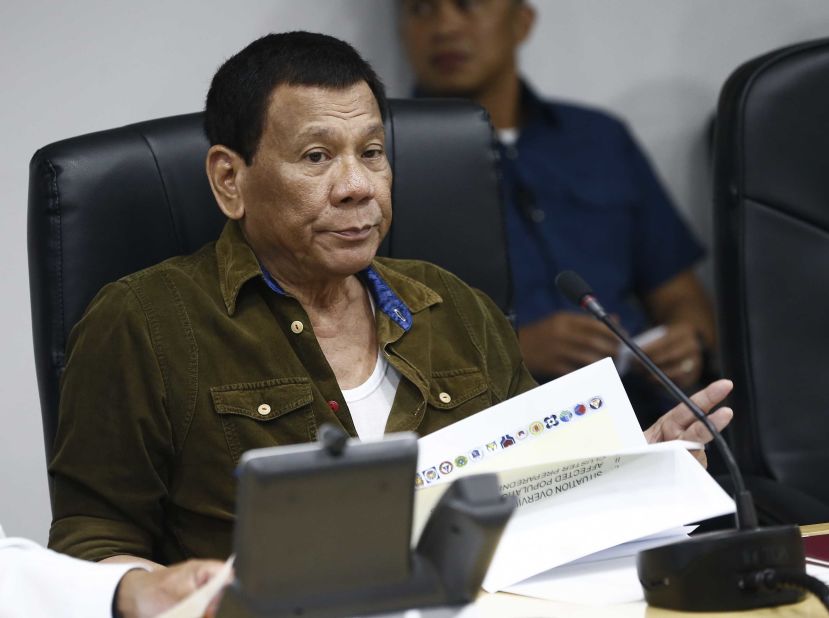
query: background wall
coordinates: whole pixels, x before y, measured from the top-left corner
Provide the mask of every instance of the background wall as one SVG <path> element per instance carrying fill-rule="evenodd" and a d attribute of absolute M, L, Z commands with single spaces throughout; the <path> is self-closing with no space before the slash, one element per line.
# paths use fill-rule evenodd
<path fill-rule="evenodd" d="M 50 519 L 40 420 L 31 344 L 25 233 L 28 160 L 37 147 L 62 138 L 150 118 L 199 110 L 212 73 L 225 58 L 265 32 L 303 28 L 334 34 L 354 43 L 384 77 L 392 95 L 407 92 L 407 74 L 395 39 L 395 0 L 247 0 L 235 4 L 210 0 L 145 0 L 139 3 L 80 0 L 70 3 L 31 1 L 0 4 L 0 78 L 4 94 L 0 102 L 0 184 L 7 195 L 0 207 L 0 280 L 5 301 L 0 307 L 0 518 L 8 534 L 27 536 L 44 543 Z M 542 93 L 593 103 L 614 110 L 630 122 L 691 222 L 707 237 L 710 226 L 704 131 L 722 81 L 743 60 L 786 43 L 829 34 L 829 5 L 821 0 L 663 0 L 536 0 L 540 15 L 538 26 L 522 55 L 526 74 Z"/>

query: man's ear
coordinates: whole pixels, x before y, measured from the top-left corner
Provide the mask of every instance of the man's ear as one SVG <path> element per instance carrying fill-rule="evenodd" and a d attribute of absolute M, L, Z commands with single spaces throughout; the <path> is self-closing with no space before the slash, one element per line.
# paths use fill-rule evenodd
<path fill-rule="evenodd" d="M 208 151 L 206 159 L 206 172 L 215 198 L 222 212 L 230 219 L 237 220 L 243 218 L 245 211 L 244 203 L 240 189 L 240 182 L 243 177 L 247 166 L 241 156 L 234 151 L 222 145 L 213 145 Z"/>
<path fill-rule="evenodd" d="M 534 25 L 536 17 L 536 9 L 525 0 L 517 8 L 517 18 L 515 21 L 516 33 L 516 42 L 520 44 L 524 42 L 529 35 Z"/>

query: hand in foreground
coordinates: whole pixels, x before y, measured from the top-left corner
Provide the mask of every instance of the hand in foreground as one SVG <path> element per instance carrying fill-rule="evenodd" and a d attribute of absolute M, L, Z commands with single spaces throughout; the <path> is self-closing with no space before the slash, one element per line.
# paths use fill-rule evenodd
<path fill-rule="evenodd" d="M 156 616 L 188 596 L 204 584 L 222 568 L 222 562 L 213 560 L 192 560 L 167 568 L 162 567 L 151 571 L 137 569 L 129 571 L 123 576 L 117 589 L 115 602 L 119 615 L 125 618 L 147 618 Z"/>
<path fill-rule="evenodd" d="M 687 323 L 666 324 L 666 334 L 650 344 L 642 346 L 643 350 L 666 375 L 684 389 L 695 385 L 700 378 L 703 367 L 703 356 L 702 345 L 693 326 Z"/>
<path fill-rule="evenodd" d="M 648 443 L 653 443 L 681 439 L 706 444 L 713 439 L 707 429 L 684 404 L 680 404 L 661 416 L 655 423 L 644 432 L 645 437 Z M 690 397 L 706 414 L 730 393 L 734 384 L 729 380 L 721 379 L 710 384 Z M 720 431 L 727 426 L 733 416 L 733 411 L 727 407 L 723 407 L 708 415 L 709 420 Z M 707 459 L 704 450 L 691 451 L 703 466 L 707 466 Z"/>
<path fill-rule="evenodd" d="M 520 328 L 518 334 L 520 348 L 527 367 L 532 374 L 554 377 L 563 375 L 606 357 L 612 357 L 616 352 L 619 345 L 614 336 L 604 325 L 590 316 L 571 312 L 559 311 L 544 319 Z"/>

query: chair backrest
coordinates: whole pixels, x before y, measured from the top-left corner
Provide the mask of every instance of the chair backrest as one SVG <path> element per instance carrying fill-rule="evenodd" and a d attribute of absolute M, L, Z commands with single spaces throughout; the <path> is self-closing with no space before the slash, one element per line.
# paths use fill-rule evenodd
<path fill-rule="evenodd" d="M 748 62 L 735 71 L 724 86 L 719 103 L 715 144 L 715 252 L 722 353 L 725 372 L 735 380 L 733 401 L 737 413 L 732 424 L 732 437 L 740 465 L 748 473 L 770 478 L 796 488 L 829 504 L 829 243 L 829 38 L 780 49 Z"/>
<path fill-rule="evenodd" d="M 186 254 L 217 238 L 225 221 L 209 189 L 203 163 L 209 145 L 202 129 L 203 114 L 197 113 L 148 121 L 60 141 L 38 150 L 31 160 L 28 214 L 28 247 L 34 345 L 47 460 L 51 458 L 58 408 L 58 386 L 68 334 L 98 290 L 106 283 L 176 255 Z M 386 125 L 387 148 L 394 170 L 392 227 L 379 253 L 396 257 L 433 261 L 489 294 L 506 313 L 509 307 L 511 288 L 506 254 L 502 209 L 492 130 L 483 108 L 461 100 L 390 100 Z"/>

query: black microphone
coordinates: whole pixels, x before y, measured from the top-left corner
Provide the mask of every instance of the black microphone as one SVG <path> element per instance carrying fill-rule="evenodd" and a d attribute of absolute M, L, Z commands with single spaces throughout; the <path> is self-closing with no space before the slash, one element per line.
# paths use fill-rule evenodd
<path fill-rule="evenodd" d="M 756 528 L 758 524 L 753 502 L 749 493 L 745 488 L 743 479 L 732 453 L 722 437 L 705 414 L 641 349 L 610 317 L 595 297 L 590 287 L 579 275 L 572 271 L 565 271 L 556 276 L 556 286 L 568 300 L 578 305 L 606 325 L 637 357 L 673 396 L 677 400 L 685 404 L 706 427 L 723 456 L 734 485 L 736 497 L 736 521 L 738 529 L 749 529 Z"/>
<path fill-rule="evenodd" d="M 701 534 L 684 541 L 640 552 L 637 562 L 637 570 L 646 601 L 651 605 L 685 611 L 736 611 L 758 607 L 792 603 L 801 600 L 803 595 L 799 590 L 782 587 L 782 582 L 797 581 L 805 577 L 805 558 L 801 535 L 797 526 L 791 525 L 759 528 L 753 501 L 730 449 L 708 417 L 639 347 L 609 316 L 594 295 L 589 285 L 574 271 L 565 271 L 556 276 L 556 286 L 565 297 L 605 324 L 677 400 L 685 404 L 709 431 L 726 464 L 734 486 L 737 529 Z"/>

